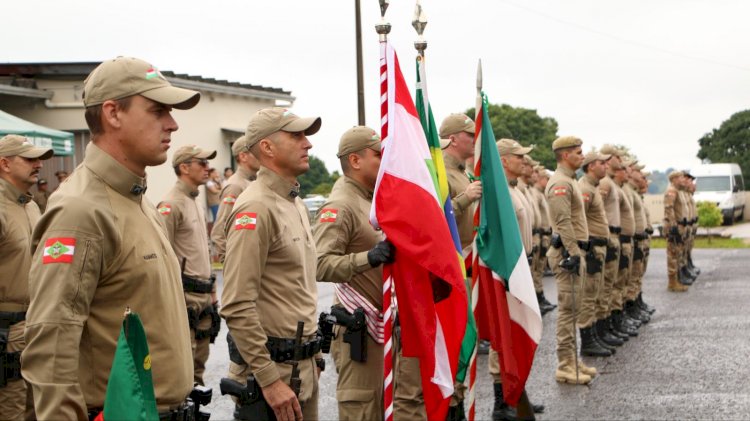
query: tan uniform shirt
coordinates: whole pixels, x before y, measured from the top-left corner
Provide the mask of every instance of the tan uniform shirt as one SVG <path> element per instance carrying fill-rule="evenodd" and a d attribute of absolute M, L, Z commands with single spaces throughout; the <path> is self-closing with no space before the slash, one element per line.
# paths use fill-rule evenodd
<path fill-rule="evenodd" d="M 629 195 L 625 193 L 622 186 L 615 184 L 620 201 L 619 200 L 620 208 L 620 219 L 622 231 L 621 232 L 622 235 L 631 236 L 635 234 L 635 223 L 633 210 L 632 199 Z"/>
<path fill-rule="evenodd" d="M 241 355 L 262 388 L 281 378 L 280 370 L 272 360 L 266 347 L 267 337 L 294 338 L 298 321 L 304 322 L 305 341 L 313 337 L 317 330 L 316 250 L 311 231 L 306 207 L 298 196 L 298 186 L 294 186 L 269 169 L 262 167 L 256 180 L 237 198 L 231 218 L 233 225 L 227 234 L 227 252 L 224 267 L 224 284 L 221 314 L 225 319 Z M 312 393 L 312 366 L 300 364 L 302 383 L 301 401 L 308 400 Z"/>
<path fill-rule="evenodd" d="M 19 312 L 26 311 L 29 302 L 28 287 L 28 277 L 31 264 L 31 233 L 40 216 L 39 208 L 28 193 L 23 193 L 4 179 L 0 179 L 0 274 L 0 311 L 7 312 Z"/>
<path fill-rule="evenodd" d="M 178 179 L 175 185 L 167 194 L 164 199 L 157 207 L 164 220 L 167 230 L 168 237 L 182 268 L 184 265 L 184 274 L 194 279 L 208 281 L 211 275 L 211 269 L 208 245 L 208 240 L 204 213 L 195 200 L 199 192 Z"/>
<path fill-rule="evenodd" d="M 620 199 L 617 187 L 612 179 L 609 175 L 600 180 L 599 189 L 604 205 L 606 217 L 609 225 L 615 227 L 621 227 L 620 204 Z"/>
<path fill-rule="evenodd" d="M 548 200 L 553 231 L 559 233 L 565 248 L 571 256 L 585 256 L 579 247 L 577 241 L 588 241 L 589 235 L 584 212 L 584 205 L 581 192 L 575 179 L 575 172 L 559 166 L 548 182 L 545 193 Z"/>
<path fill-rule="evenodd" d="M 683 222 L 684 219 L 688 218 L 689 212 L 689 205 L 687 200 L 685 191 L 678 187 L 677 192 L 677 197 L 675 205 L 675 215 L 678 222 Z"/>
<path fill-rule="evenodd" d="M 449 192 L 458 230 L 462 249 L 464 249 L 471 245 L 474 233 L 473 228 L 473 219 L 475 208 L 475 202 L 471 202 L 464 192 L 471 182 L 466 171 L 465 163 L 451 155 L 444 153 L 444 158 L 449 187 Z"/>
<path fill-rule="evenodd" d="M 47 191 L 48 192 L 41 192 L 37 191 L 37 192 L 33 194 L 33 198 L 34 202 L 36 202 L 41 213 L 45 211 L 48 201 L 49 197 L 51 193 Z"/>
<path fill-rule="evenodd" d="M 150 351 L 156 401 L 160 411 L 176 406 L 185 400 L 193 385 L 192 359 L 187 317 L 177 259 L 166 236 L 164 225 L 153 204 L 142 196 L 146 180 L 133 174 L 94 144 L 90 142 L 83 162 L 51 198 L 48 209 L 34 230 L 32 244 L 35 249 L 32 261 L 29 290 L 31 303 L 27 316 L 26 349 L 23 353 L 23 375 L 33 388 L 36 416 L 40 419 L 87 419 L 87 408 L 101 408 L 118 337 L 126 307 L 139 314 L 144 326 Z"/>
<path fill-rule="evenodd" d="M 346 282 L 378 309 L 382 309 L 382 265 L 372 269 L 367 259 L 367 252 L 384 239 L 383 231 L 376 231 L 369 222 L 369 216 L 373 193 L 349 177 L 343 175 L 336 182 L 328 199 L 318 212 L 313 230 L 317 251 L 317 281 L 322 282 L 330 282 L 341 283 Z"/>
<path fill-rule="evenodd" d="M 227 181 L 221 192 L 221 201 L 216 220 L 213 225 L 211 233 L 211 239 L 213 243 L 215 251 L 222 263 L 224 259 L 226 247 L 226 236 L 227 230 L 233 228 L 228 222 L 232 213 L 233 208 L 237 198 L 250 184 L 257 177 L 243 167 L 238 167 L 238 169 Z"/>
<path fill-rule="evenodd" d="M 598 188 L 599 180 L 588 174 L 586 174 L 578 180 L 578 184 L 581 191 L 589 234 L 592 237 L 607 238 L 609 235 L 608 223 L 601 194 Z"/>
<path fill-rule="evenodd" d="M 533 218 L 527 207 L 522 193 L 517 188 L 514 184 L 509 185 L 509 191 L 519 226 L 521 238 L 525 251 L 526 255 L 530 254 L 533 246 L 532 223 Z"/>
<path fill-rule="evenodd" d="M 544 230 L 548 230 L 551 226 L 549 211 L 549 207 L 545 196 L 543 190 L 535 186 L 530 189 L 532 192 L 536 202 L 539 209 L 540 221 L 540 228 Z"/>
<path fill-rule="evenodd" d="M 629 182 L 624 185 L 623 189 L 630 197 L 633 210 L 634 219 L 635 233 L 642 234 L 645 232 L 646 226 L 646 222 L 645 207 L 640 196 L 633 186 Z"/>
<path fill-rule="evenodd" d="M 693 198 L 693 194 L 686 190 L 682 190 L 685 199 L 687 212 L 686 213 L 686 217 L 689 223 L 696 215 L 697 217 L 695 202 Z"/>
<path fill-rule="evenodd" d="M 665 191 L 663 202 L 664 202 L 664 225 L 666 229 L 677 225 L 685 211 L 684 209 L 684 205 L 677 189 L 673 184 L 670 184 Z"/>
<path fill-rule="evenodd" d="M 527 184 L 519 179 L 518 182 L 518 188 L 523 194 L 527 204 L 530 212 L 533 216 L 532 221 L 532 228 L 536 229 L 540 227 L 541 223 L 541 217 L 540 212 L 535 200 L 531 191 L 532 187 Z"/>

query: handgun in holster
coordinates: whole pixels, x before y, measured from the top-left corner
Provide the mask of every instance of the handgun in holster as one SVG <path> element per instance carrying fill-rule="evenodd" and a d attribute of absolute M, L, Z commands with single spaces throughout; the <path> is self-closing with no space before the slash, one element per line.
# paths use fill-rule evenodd
<path fill-rule="evenodd" d="M 10 380 L 22 379 L 20 359 L 21 352 L 8 352 L 9 332 L 11 325 L 25 319 L 25 313 L 8 313 L 0 312 L 0 388 L 5 387 Z"/>
<path fill-rule="evenodd" d="M 222 395 L 230 395 L 237 398 L 237 403 L 233 418 L 244 421 L 275 421 L 276 419 L 273 409 L 268 404 L 265 400 L 260 387 L 251 373 L 247 378 L 247 382 L 245 386 L 238 382 L 228 378 L 222 378 L 220 381 L 220 390 Z"/>
<path fill-rule="evenodd" d="M 206 412 L 200 411 L 200 407 L 210 404 L 212 397 L 212 389 L 201 385 L 196 385 L 190 393 L 189 398 L 194 404 L 194 419 L 197 421 L 208 421 L 210 417 L 210 413 Z"/>
<path fill-rule="evenodd" d="M 633 261 L 639 261 L 644 259 L 644 252 L 642 248 L 636 245 L 633 249 Z"/>
<path fill-rule="evenodd" d="M 598 257 L 594 250 L 594 248 L 590 248 L 588 252 L 587 252 L 585 256 L 586 262 L 586 272 L 590 275 L 594 275 L 601 272 L 603 268 L 602 261 Z"/>
<path fill-rule="evenodd" d="M 319 316 L 318 327 L 318 333 L 317 333 L 321 340 L 321 352 L 326 353 L 330 353 L 330 348 L 332 340 L 334 336 L 334 327 L 336 324 L 336 318 L 332 315 L 325 312 L 321 312 Z"/>
<path fill-rule="evenodd" d="M 343 336 L 343 341 L 350 345 L 350 358 L 354 361 L 363 362 L 367 362 L 367 354 L 366 337 L 367 333 L 364 309 L 361 307 L 356 308 L 354 313 L 350 313 L 342 306 L 331 306 L 331 315 L 336 318 L 336 323 L 345 327 L 346 331 Z"/>
<path fill-rule="evenodd" d="M 606 251 L 605 262 L 608 263 L 617 259 L 618 257 L 617 255 L 618 249 L 617 247 L 613 247 L 608 245 L 606 249 Z"/>

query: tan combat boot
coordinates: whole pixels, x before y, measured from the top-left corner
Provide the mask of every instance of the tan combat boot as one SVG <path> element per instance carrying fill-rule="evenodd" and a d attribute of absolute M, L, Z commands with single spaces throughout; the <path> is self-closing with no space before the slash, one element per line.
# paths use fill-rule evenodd
<path fill-rule="evenodd" d="M 593 377 L 597 375 L 597 369 L 594 367 L 590 367 L 584 364 L 582 360 L 578 359 L 578 365 L 579 373 L 582 373 L 589 376 L 593 378 Z"/>
<path fill-rule="evenodd" d="M 668 290 L 672 292 L 685 292 L 688 290 L 688 286 L 684 285 L 680 283 L 676 280 L 669 280 L 668 286 Z"/>
<path fill-rule="evenodd" d="M 562 383 L 578 384 L 583 385 L 590 383 L 592 379 L 590 376 L 584 373 L 579 370 L 578 376 L 576 376 L 575 362 L 566 362 L 566 363 L 558 367 L 555 373 L 556 381 Z"/>

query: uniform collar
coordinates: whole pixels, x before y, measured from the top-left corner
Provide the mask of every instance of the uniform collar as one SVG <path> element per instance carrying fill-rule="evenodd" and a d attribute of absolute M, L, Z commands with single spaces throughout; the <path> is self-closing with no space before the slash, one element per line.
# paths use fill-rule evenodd
<path fill-rule="evenodd" d="M 450 168 L 454 168 L 464 172 L 466 168 L 465 163 L 466 162 L 463 162 L 454 156 L 448 153 L 444 153 L 443 155 L 446 166 Z"/>
<path fill-rule="evenodd" d="M 2 194 L 8 201 L 20 204 L 22 206 L 31 201 L 34 197 L 28 192 L 25 193 L 21 191 L 15 186 L 6 180 L 1 178 L 0 179 L 0 190 L 2 190 Z"/>
<path fill-rule="evenodd" d="M 600 182 L 600 179 L 598 179 L 595 177 L 588 174 L 584 174 L 584 176 L 583 176 L 588 182 L 594 186 L 598 186 Z"/>
<path fill-rule="evenodd" d="M 509 178 L 508 183 L 511 187 L 517 188 L 518 184 L 518 179 L 514 179 L 510 180 Z"/>
<path fill-rule="evenodd" d="M 349 186 L 354 190 L 362 197 L 366 199 L 371 201 L 373 197 L 373 192 L 363 186 L 355 180 L 345 175 L 341 177 L 344 179 L 344 183 Z"/>
<path fill-rule="evenodd" d="M 176 183 L 176 186 L 177 190 L 194 200 L 199 194 L 199 191 L 196 189 L 194 189 L 182 180 L 178 179 Z"/>
<path fill-rule="evenodd" d="M 242 179 L 247 180 L 254 181 L 257 177 L 257 175 L 252 173 L 248 170 L 245 168 L 241 166 L 239 166 L 237 170 L 237 172 Z"/>
<path fill-rule="evenodd" d="M 527 189 L 528 185 L 519 177 L 517 180 L 517 186 L 521 191 L 525 191 Z"/>
<path fill-rule="evenodd" d="M 86 149 L 84 161 L 84 165 L 100 178 L 108 185 L 123 196 L 127 197 L 136 202 L 140 203 L 142 195 L 146 190 L 146 178 L 136 175 L 119 163 L 111 156 L 91 142 Z"/>
<path fill-rule="evenodd" d="M 569 169 L 561 165 L 558 165 L 556 172 L 560 173 L 568 177 L 575 179 L 575 171 Z"/>
<path fill-rule="evenodd" d="M 275 172 L 263 166 L 259 169 L 257 180 L 262 182 L 278 195 L 292 202 L 300 195 L 300 187 L 299 183 L 292 185 L 285 180 Z"/>

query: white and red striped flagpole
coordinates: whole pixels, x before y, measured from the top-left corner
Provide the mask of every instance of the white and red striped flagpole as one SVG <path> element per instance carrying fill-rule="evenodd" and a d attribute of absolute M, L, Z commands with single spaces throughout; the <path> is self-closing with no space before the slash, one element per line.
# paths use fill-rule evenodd
<path fill-rule="evenodd" d="M 475 402 L 476 404 L 476 367 L 477 347 L 475 347 L 470 359 L 469 374 L 470 378 L 469 391 L 469 406 L 468 421 L 474 421 L 476 413 Z M 476 317 L 476 308 L 479 296 L 478 273 L 478 253 L 475 240 L 472 245 L 471 264 L 472 268 L 471 291 L 471 306 L 472 312 Z M 475 111 L 475 122 L 479 122 L 481 118 L 481 111 L 482 101 L 481 97 L 482 81 L 482 76 L 481 59 L 478 64 L 477 77 L 477 97 Z M 474 176 L 479 177 L 481 174 L 481 143 L 479 140 L 481 136 L 481 131 L 477 130 L 475 134 L 475 149 Z M 480 209 L 478 205 L 475 210 L 474 221 L 475 230 L 479 223 Z"/>
<path fill-rule="evenodd" d="M 393 282 L 389 272 L 386 267 L 384 271 L 383 296 L 384 342 L 384 382 L 383 399 L 384 421 L 393 421 L 393 379 L 393 313 L 392 300 Z M 392 26 L 384 20 L 384 16 L 389 4 L 389 0 L 379 0 L 381 12 L 381 22 L 376 26 L 376 30 L 379 35 L 380 47 L 381 127 L 381 141 L 385 143 L 388 138 L 388 74 L 387 51 L 387 36 Z"/>

